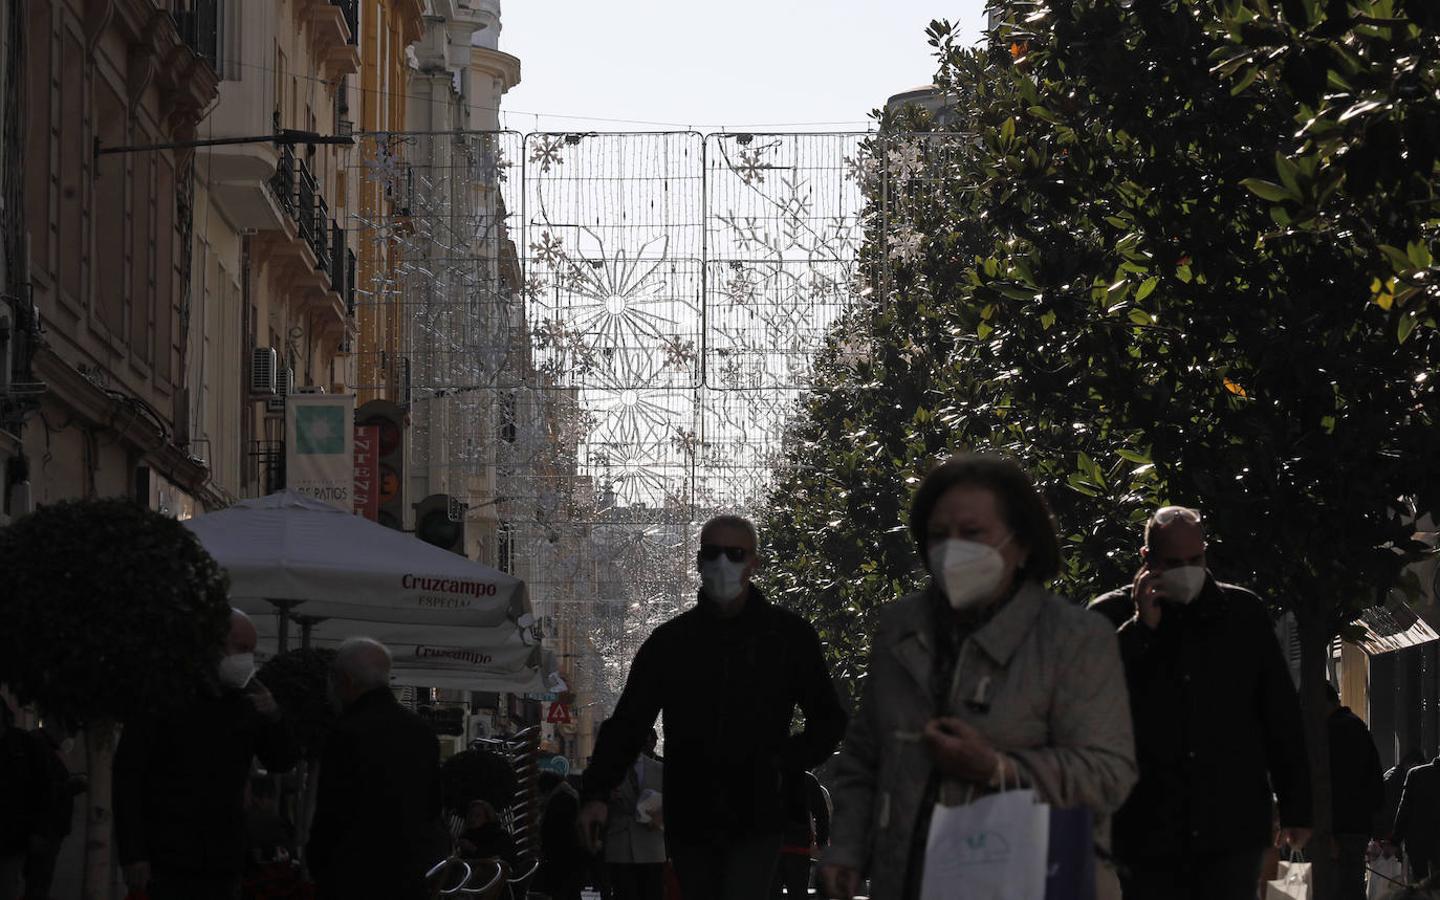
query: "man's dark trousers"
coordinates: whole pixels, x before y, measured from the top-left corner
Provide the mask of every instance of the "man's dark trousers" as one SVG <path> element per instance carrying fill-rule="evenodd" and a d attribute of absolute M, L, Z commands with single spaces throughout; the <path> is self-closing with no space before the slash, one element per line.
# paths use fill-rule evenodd
<path fill-rule="evenodd" d="M 1124 900 L 1254 900 L 1258 893 L 1263 851 L 1257 850 L 1228 853 L 1193 859 L 1149 860 L 1130 866 L 1122 878 Z"/>
<path fill-rule="evenodd" d="M 240 882 L 232 876 L 217 876 L 171 869 L 160 868 L 152 870 L 147 889 L 148 900 L 240 900 Z"/>
<path fill-rule="evenodd" d="M 769 895 L 782 848 L 782 835 L 778 832 L 771 834 L 718 837 L 706 842 L 669 847 L 671 858 L 684 900 L 760 900 Z"/>

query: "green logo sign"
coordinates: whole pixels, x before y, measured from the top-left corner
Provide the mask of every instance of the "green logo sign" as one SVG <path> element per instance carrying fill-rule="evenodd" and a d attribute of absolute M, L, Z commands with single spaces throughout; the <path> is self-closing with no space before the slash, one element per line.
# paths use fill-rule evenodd
<path fill-rule="evenodd" d="M 344 409 L 340 406 L 302 406 L 296 409 L 297 451 L 299 455 L 339 455 L 345 452 Z"/>

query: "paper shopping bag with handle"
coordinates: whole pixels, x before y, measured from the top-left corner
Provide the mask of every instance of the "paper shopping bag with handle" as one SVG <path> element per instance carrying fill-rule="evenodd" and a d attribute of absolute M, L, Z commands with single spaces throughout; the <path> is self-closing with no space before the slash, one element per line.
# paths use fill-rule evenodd
<path fill-rule="evenodd" d="M 1312 900 L 1311 863 L 1287 862 L 1282 861 L 1279 865 L 1279 878 L 1267 882 L 1265 900 Z"/>
<path fill-rule="evenodd" d="M 1031 790 L 1015 790 L 989 795 L 960 806 L 935 806 L 928 837 L 920 900 L 1045 900 L 1050 810 Z"/>

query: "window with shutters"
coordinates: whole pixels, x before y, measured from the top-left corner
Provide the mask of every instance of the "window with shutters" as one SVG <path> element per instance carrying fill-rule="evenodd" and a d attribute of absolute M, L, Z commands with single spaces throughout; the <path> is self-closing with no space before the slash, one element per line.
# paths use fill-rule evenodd
<path fill-rule="evenodd" d="M 131 160 L 126 154 L 100 156 L 96 161 L 96 183 L 94 187 L 96 270 L 94 290 L 95 317 L 104 327 L 111 339 L 122 345 L 126 340 L 127 288 L 126 265 L 134 250 L 126 240 L 132 233 L 126 215 L 127 179 Z M 94 94 L 97 137 L 103 145 L 116 146 L 125 143 L 127 114 L 125 102 L 117 91 L 102 79 L 97 77 Z M 60 259 L 63 280 L 71 268 L 79 269 L 78 260 Z M 67 239 L 61 245 L 63 254 L 77 253 L 81 244 Z M 135 326 L 128 334 L 133 353 L 138 351 L 135 341 Z M 69 231 L 70 222 L 66 220 L 65 227 Z"/>

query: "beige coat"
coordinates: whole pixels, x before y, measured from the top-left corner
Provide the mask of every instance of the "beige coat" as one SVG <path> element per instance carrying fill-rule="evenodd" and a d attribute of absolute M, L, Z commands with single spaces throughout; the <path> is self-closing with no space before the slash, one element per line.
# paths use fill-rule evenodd
<path fill-rule="evenodd" d="M 1015 761 L 1027 779 L 1048 802 L 1062 807 L 1085 806 L 1097 813 L 1097 838 L 1108 836 L 1108 816 L 1120 807 L 1137 778 L 1128 696 L 1116 636 L 1106 619 L 1048 593 L 1039 585 L 1027 584 L 1000 612 L 963 642 L 944 713 L 966 720 Z M 903 890 L 912 837 L 931 772 L 931 759 L 919 735 L 935 713 L 930 686 L 935 649 L 934 603 L 923 592 L 889 605 L 881 610 L 858 715 L 851 721 L 830 782 L 835 807 L 831 843 L 822 863 L 848 865 L 868 875 L 875 900 L 897 900 Z M 950 805 L 965 802 L 974 788 L 948 779 L 941 786 L 941 802 Z M 989 708 L 980 712 L 969 703 L 982 694 Z"/>

